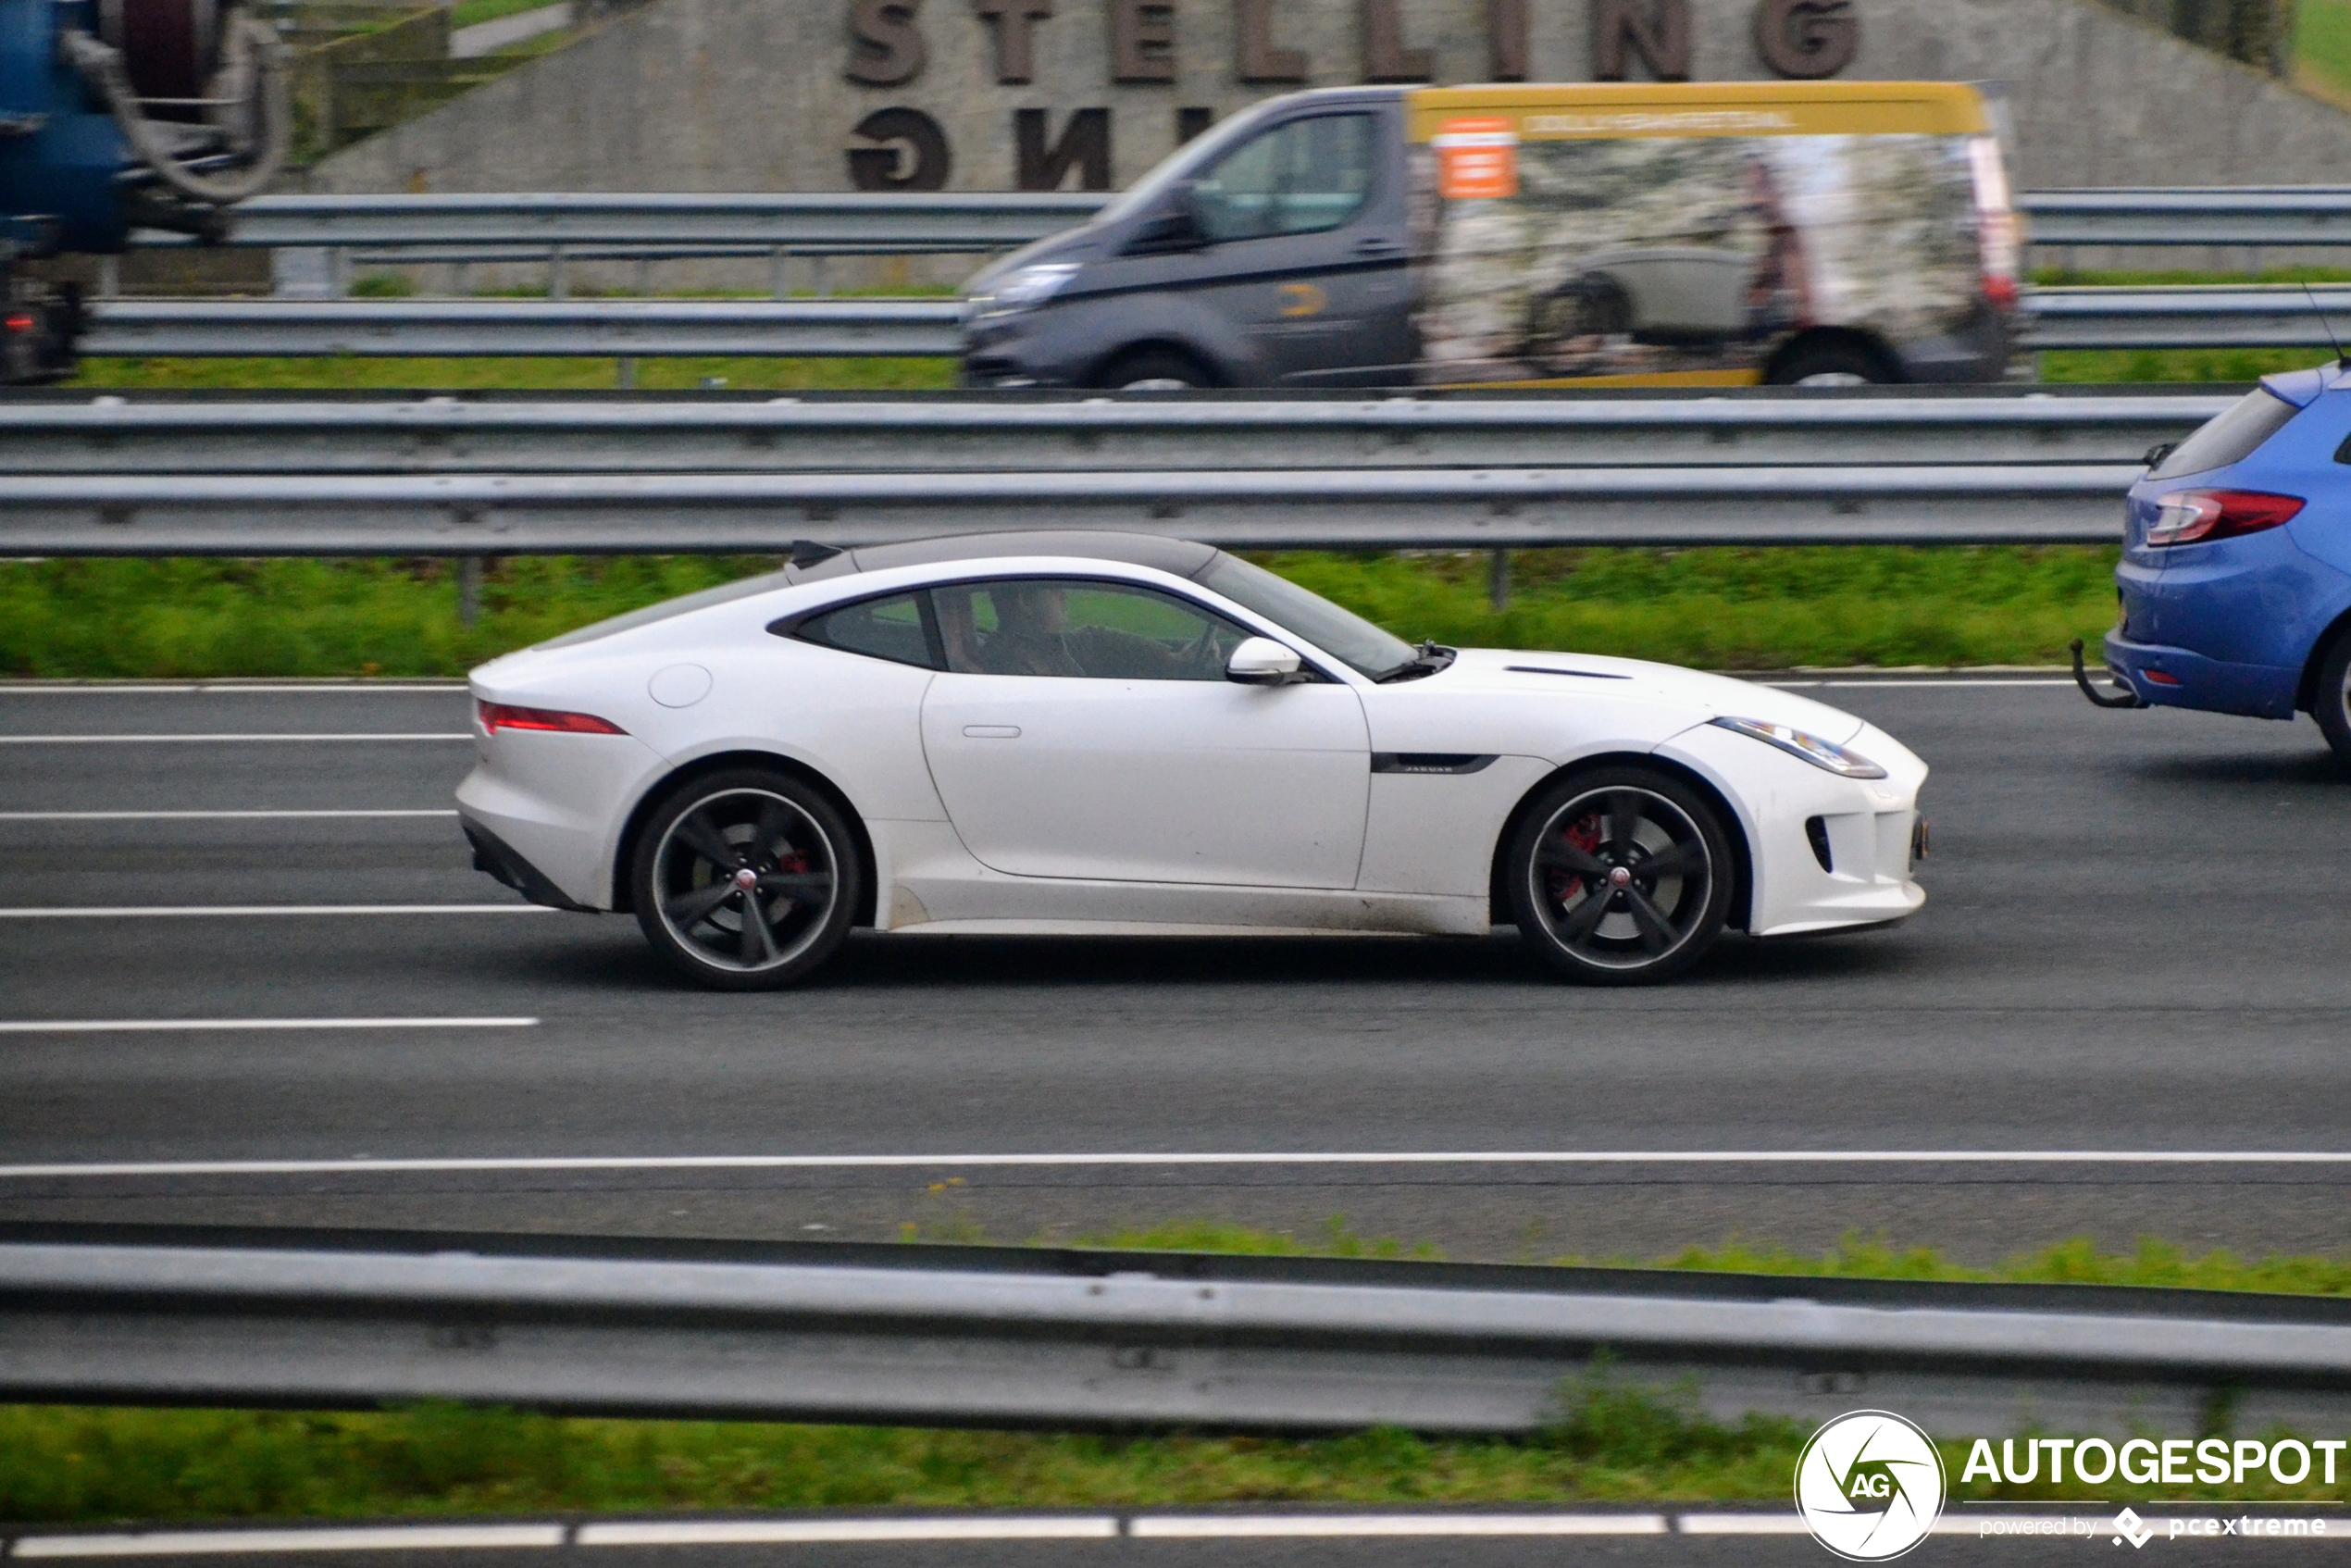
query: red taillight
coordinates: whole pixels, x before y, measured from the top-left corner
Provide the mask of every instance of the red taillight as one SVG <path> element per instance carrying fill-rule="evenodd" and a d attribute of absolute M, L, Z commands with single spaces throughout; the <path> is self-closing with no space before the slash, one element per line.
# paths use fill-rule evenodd
<path fill-rule="evenodd" d="M 589 734 L 623 735 L 627 732 L 604 719 L 588 714 L 485 703 L 478 703 L 478 718 L 485 733 L 493 734 L 502 728 Z"/>
<path fill-rule="evenodd" d="M 30 314 L 19 313 L 8 315 L 6 318 L 6 326 L 7 330 L 18 333 L 29 333 L 35 330 L 36 322 L 34 317 Z"/>
<path fill-rule="evenodd" d="M 1986 274 L 1982 280 L 1984 297 L 1992 304 L 2002 308 L 2012 307 L 2018 304 L 2021 294 L 2019 283 L 2015 278 Z"/>
<path fill-rule="evenodd" d="M 2161 511 L 2146 535 L 2146 545 L 2157 548 L 2242 536 L 2279 527 L 2291 520 L 2307 504 L 2300 498 L 2265 492 L 2217 490 L 2177 492 L 2159 497 L 2157 503 Z"/>

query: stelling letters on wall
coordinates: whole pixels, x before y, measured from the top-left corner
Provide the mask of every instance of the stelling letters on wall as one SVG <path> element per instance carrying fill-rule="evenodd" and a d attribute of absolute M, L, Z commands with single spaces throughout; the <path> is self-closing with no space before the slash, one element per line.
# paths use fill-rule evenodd
<path fill-rule="evenodd" d="M 1693 0 L 844 0 L 844 83 L 882 97 L 851 124 L 843 150 L 850 184 L 864 191 L 942 190 L 956 170 L 956 140 L 995 117 L 1001 141 L 984 152 L 1021 190 L 1111 189 L 1236 108 L 1263 97 L 1312 85 L 1476 81 L 1697 80 L 1832 77 L 1851 66 L 1861 43 L 1863 0 L 1754 0 L 1736 31 L 1723 26 L 1720 0 L 1696 14 Z M 925 102 L 942 60 L 968 78 L 976 47 L 979 73 L 1004 100 L 991 115 L 963 91 L 950 106 Z"/>

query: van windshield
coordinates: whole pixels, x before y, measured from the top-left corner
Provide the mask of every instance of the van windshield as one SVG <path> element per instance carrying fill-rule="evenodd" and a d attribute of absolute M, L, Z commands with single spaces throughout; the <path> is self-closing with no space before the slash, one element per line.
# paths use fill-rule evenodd
<path fill-rule="evenodd" d="M 1153 205 L 1169 188 L 1212 164 L 1260 120 L 1260 116 L 1245 112 L 1221 122 L 1180 148 L 1100 210 L 1093 221 L 1100 223 L 1114 222 Z"/>

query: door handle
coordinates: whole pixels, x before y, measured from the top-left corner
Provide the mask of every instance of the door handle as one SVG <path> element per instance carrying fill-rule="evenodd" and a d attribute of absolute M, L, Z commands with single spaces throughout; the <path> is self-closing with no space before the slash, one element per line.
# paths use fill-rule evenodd
<path fill-rule="evenodd" d="M 977 739 L 1018 739 L 1022 732 L 1019 727 L 1004 725 L 969 725 L 963 728 L 962 733 L 965 738 Z"/>
<path fill-rule="evenodd" d="M 1359 255 L 1379 255 L 1399 251 L 1401 247 L 1401 242 L 1389 237 L 1373 236 L 1358 240 L 1354 248 Z"/>

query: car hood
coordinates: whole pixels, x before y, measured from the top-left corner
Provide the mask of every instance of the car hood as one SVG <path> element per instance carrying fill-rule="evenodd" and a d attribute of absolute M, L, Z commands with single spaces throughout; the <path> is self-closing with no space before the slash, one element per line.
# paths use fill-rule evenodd
<path fill-rule="evenodd" d="M 1865 727 L 1860 718 L 1790 691 L 1734 678 L 1644 661 L 1580 653 L 1464 649 L 1451 666 L 1429 681 L 1458 689 L 1574 698 L 1602 693 L 1686 709 L 1696 725 L 1721 716 L 1735 716 L 1789 725 L 1840 745 L 1850 742 Z"/>

